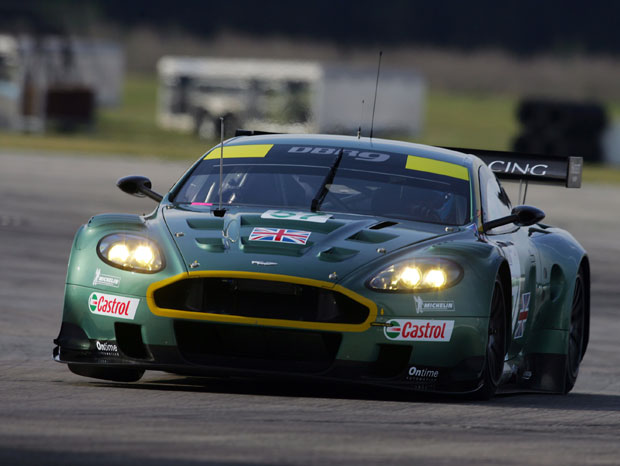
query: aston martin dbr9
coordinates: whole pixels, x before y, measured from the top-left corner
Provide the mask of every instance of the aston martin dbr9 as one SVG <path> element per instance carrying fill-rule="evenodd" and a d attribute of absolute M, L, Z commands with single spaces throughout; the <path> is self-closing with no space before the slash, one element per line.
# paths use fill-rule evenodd
<path fill-rule="evenodd" d="M 514 207 L 497 177 L 579 187 L 582 161 L 577 158 L 546 159 L 509 153 L 448 149 L 387 140 L 323 135 L 250 135 L 231 138 L 203 155 L 165 196 L 157 193 L 146 178 L 132 175 L 117 182 L 122 191 L 156 200 L 157 206 L 150 215 L 106 214 L 94 216 L 77 231 L 69 261 L 61 330 L 55 342 L 54 358 L 78 375 L 118 381 L 138 381 L 146 369 L 198 375 L 283 376 L 341 380 L 424 391 L 462 393 L 489 399 L 499 388 L 567 393 L 573 386 L 588 342 L 590 266 L 586 252 L 569 233 L 543 223 L 544 212 L 527 204 Z"/>

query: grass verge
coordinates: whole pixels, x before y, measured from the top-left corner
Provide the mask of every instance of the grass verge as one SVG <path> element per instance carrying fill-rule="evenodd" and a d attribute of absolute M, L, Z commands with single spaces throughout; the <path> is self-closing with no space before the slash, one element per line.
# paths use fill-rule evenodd
<path fill-rule="evenodd" d="M 49 150 L 75 153 L 82 155 L 103 154 L 107 153 L 192 161 L 216 143 L 216 141 L 200 141 L 195 136 L 159 129 L 155 120 L 157 101 L 157 82 L 155 76 L 129 75 L 125 81 L 122 105 L 116 108 L 100 110 L 95 130 L 70 134 L 52 133 L 37 135 L 4 132 L 0 132 L 0 147 L 33 150 Z M 507 151 L 519 129 L 514 114 L 518 99 L 513 96 L 439 91 L 430 90 L 427 95 L 424 131 L 415 141 L 426 144 L 459 147 L 483 148 Z M 587 165 L 584 169 L 584 182 L 595 182 L 620 183 L 620 168 L 615 168 Z M 617 109 L 613 106 L 612 113 Z"/>

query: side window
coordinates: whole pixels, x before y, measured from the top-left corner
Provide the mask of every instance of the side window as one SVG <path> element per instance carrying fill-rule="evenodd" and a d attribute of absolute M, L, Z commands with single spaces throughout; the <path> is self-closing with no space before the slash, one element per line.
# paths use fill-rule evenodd
<path fill-rule="evenodd" d="M 511 214 L 512 208 L 511 203 L 506 192 L 501 186 L 492 171 L 486 165 L 482 165 L 479 170 L 479 178 L 481 191 L 482 221 L 486 222 L 507 216 Z M 516 226 L 512 224 L 497 227 L 489 231 L 490 234 L 501 234 L 510 232 L 515 230 Z"/>

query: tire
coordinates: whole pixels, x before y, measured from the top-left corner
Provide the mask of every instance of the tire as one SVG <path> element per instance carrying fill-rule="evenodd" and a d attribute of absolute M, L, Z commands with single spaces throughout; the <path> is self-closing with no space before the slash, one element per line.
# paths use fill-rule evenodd
<path fill-rule="evenodd" d="M 485 360 L 482 379 L 482 385 L 473 395 L 473 399 L 484 400 L 488 400 L 494 395 L 498 388 L 502 375 L 507 345 L 506 304 L 503 286 L 498 276 L 495 281 L 493 293 L 490 308 L 487 346 L 486 344 Z"/>
<path fill-rule="evenodd" d="M 68 366 L 71 372 L 78 375 L 93 378 L 121 382 L 135 382 L 141 379 L 145 371 L 141 369 L 123 368 L 118 368 L 102 367 L 84 364 L 70 364 Z"/>
<path fill-rule="evenodd" d="M 569 338 L 567 351 L 564 390 L 565 394 L 571 391 L 574 386 L 578 376 L 579 368 L 583 355 L 583 350 L 585 330 L 585 310 L 586 306 L 585 297 L 585 282 L 581 267 L 576 278 L 571 308 Z"/>

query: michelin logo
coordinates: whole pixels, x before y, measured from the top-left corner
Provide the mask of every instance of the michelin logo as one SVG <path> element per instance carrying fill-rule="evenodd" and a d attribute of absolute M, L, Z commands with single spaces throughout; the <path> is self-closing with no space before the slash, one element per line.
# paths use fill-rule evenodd
<path fill-rule="evenodd" d="M 455 306 L 454 301 L 425 301 L 418 296 L 414 296 L 414 300 L 417 314 L 421 314 L 425 312 L 432 311 L 436 311 L 451 312 L 455 311 Z"/>
<path fill-rule="evenodd" d="M 95 275 L 92 284 L 93 286 L 102 285 L 111 287 L 118 288 L 120 284 L 120 279 L 119 277 L 103 274 L 101 272 L 101 268 L 96 268 Z"/>

